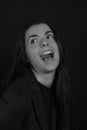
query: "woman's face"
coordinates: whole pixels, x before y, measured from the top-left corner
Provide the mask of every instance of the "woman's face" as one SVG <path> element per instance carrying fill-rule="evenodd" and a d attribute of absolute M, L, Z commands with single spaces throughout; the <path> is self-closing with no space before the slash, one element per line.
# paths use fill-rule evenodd
<path fill-rule="evenodd" d="M 29 28 L 28 28 L 25 34 L 25 46 L 27 54 L 27 56 L 33 67 L 36 72 L 43 73 L 48 73 L 56 70 L 57 67 L 59 63 L 59 59 L 60 59 L 58 46 L 54 38 L 54 35 L 52 31 L 48 25 L 44 23 L 42 23 L 40 24 L 33 25 Z"/>

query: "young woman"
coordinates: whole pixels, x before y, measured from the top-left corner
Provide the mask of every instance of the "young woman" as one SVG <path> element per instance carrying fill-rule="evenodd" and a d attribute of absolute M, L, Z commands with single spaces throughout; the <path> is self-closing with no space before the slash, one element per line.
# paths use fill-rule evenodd
<path fill-rule="evenodd" d="M 3 81 L 0 99 L 0 130 L 71 130 L 73 129 L 72 120 L 72 105 L 71 86 L 70 80 L 67 69 L 66 70 L 65 59 L 65 54 L 61 45 L 61 40 L 60 42 L 59 37 L 55 31 L 55 29 L 45 21 L 36 21 L 31 24 L 27 24 L 20 33 L 20 34 L 17 40 L 17 48 L 15 60 L 14 65 L 12 69 L 10 74 L 7 79 Z"/>

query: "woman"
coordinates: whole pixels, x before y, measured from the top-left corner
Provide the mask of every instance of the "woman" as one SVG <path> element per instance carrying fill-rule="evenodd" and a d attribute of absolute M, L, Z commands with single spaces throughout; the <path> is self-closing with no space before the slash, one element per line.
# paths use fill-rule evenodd
<path fill-rule="evenodd" d="M 35 21 L 31 23 L 33 24 L 27 24 L 21 32 L 17 40 L 17 48 L 15 62 L 12 71 L 8 77 L 8 79 L 3 81 L 2 86 L 0 102 L 0 130 L 54 130 L 71 130 L 72 128 L 72 120 L 71 116 L 72 106 L 72 101 L 70 87 L 70 80 L 65 64 L 64 58 L 65 54 L 61 45 L 59 38 L 56 33 L 53 27 L 50 25 L 45 21 Z"/>

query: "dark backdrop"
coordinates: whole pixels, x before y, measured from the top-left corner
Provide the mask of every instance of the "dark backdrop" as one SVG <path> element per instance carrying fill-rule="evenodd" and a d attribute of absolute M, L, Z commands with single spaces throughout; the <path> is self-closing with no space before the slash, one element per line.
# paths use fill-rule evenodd
<path fill-rule="evenodd" d="M 15 42 L 18 32 L 23 24 L 32 17 L 45 17 L 50 20 L 53 22 L 51 23 L 56 23 L 56 24 L 60 31 L 63 42 L 67 47 L 69 51 L 70 58 L 69 58 L 71 69 L 70 68 L 70 73 L 72 81 L 72 91 L 74 98 L 76 107 L 75 116 L 75 121 L 77 126 L 79 130 L 82 130 L 87 129 L 87 124 L 86 126 L 87 121 L 86 116 L 87 118 L 87 97 L 86 93 L 87 93 L 86 75 L 87 71 L 86 67 L 87 63 L 87 53 L 86 55 L 87 47 L 87 36 L 86 38 L 87 32 L 87 21 L 86 2 L 84 1 L 74 0 L 72 1 L 68 0 L 54 1 L 56 0 L 50 1 L 52 0 L 46 1 L 47 0 L 41 1 L 34 1 L 26 0 L 28 1 L 18 0 L 11 0 L 5 1 L 3 0 L 0 4 L 0 82 L 9 71 L 12 64 L 14 58 Z"/>

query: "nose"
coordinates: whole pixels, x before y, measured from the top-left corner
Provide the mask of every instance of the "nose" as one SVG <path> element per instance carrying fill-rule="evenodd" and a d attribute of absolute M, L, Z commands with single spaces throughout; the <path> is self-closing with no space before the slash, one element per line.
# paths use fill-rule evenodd
<path fill-rule="evenodd" d="M 41 47 L 45 47 L 49 45 L 47 41 L 43 41 L 42 43 L 41 41 Z"/>

